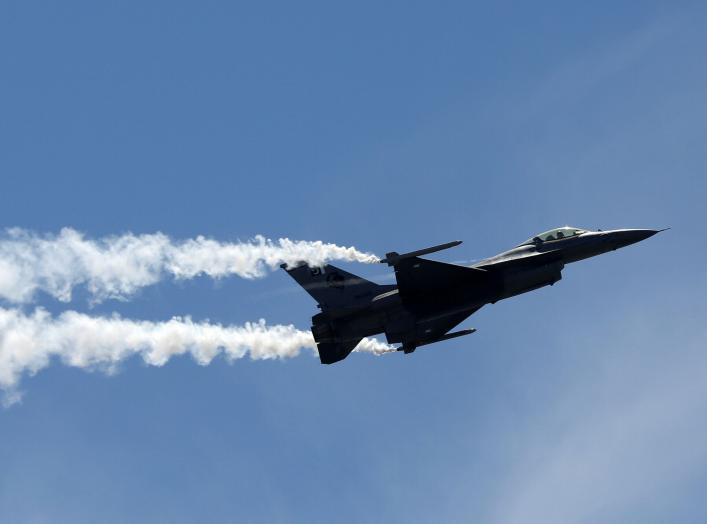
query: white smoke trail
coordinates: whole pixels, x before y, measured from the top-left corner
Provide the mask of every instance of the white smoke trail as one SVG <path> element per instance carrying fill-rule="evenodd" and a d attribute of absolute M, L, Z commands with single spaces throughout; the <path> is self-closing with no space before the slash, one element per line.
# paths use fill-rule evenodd
<path fill-rule="evenodd" d="M 162 233 L 138 235 L 128 234 L 92 240 L 72 228 L 63 228 L 58 235 L 41 235 L 19 228 L 11 228 L 0 234 L 0 299 L 15 303 L 27 303 L 32 301 L 37 291 L 43 291 L 63 302 L 70 302 L 73 288 L 79 285 L 85 285 L 95 303 L 110 298 L 124 299 L 142 287 L 155 284 L 167 275 L 186 280 L 201 275 L 217 278 L 234 275 L 250 279 L 263 276 L 283 263 L 293 264 L 304 260 L 311 265 L 322 265 L 331 259 L 369 263 L 378 261 L 376 256 L 355 249 L 316 241 L 295 241 L 284 238 L 274 241 L 258 236 L 247 242 L 225 243 L 203 237 L 182 241 L 174 241 Z"/>
<path fill-rule="evenodd" d="M 132 356 L 139 355 L 147 365 L 162 366 L 173 356 L 189 354 L 201 365 L 207 365 L 221 353 L 230 361 L 249 356 L 252 360 L 294 358 L 304 349 L 316 353 L 316 347 L 310 332 L 298 330 L 292 325 L 267 325 L 264 320 L 239 326 L 224 326 L 177 317 L 165 322 L 135 321 L 114 315 L 110 317 L 90 316 L 70 310 L 53 318 L 45 309 L 39 308 L 29 315 L 18 309 L 0 308 L 0 387 L 5 393 L 4 404 L 10 404 L 20 399 L 18 388 L 22 376 L 35 374 L 56 359 L 69 366 L 92 370 L 115 371 L 119 363 Z M 393 351 L 391 347 L 374 339 L 364 339 L 355 350 L 377 354 Z"/>

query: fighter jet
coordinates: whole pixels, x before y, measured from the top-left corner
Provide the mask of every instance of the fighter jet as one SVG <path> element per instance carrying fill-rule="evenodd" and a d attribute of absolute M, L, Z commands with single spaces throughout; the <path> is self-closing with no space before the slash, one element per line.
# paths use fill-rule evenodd
<path fill-rule="evenodd" d="M 468 266 L 440 262 L 419 257 L 460 245 L 462 241 L 455 241 L 403 254 L 389 252 L 380 262 L 394 268 L 397 285 L 380 285 L 330 265 L 315 268 L 302 263 L 289 268 L 285 263 L 281 266 L 316 300 L 321 311 L 312 317 L 312 331 L 322 364 L 331 364 L 345 359 L 363 338 L 384 333 L 389 344 L 401 344 L 397 349 L 409 355 L 418 347 L 474 333 L 475 329 L 449 331 L 483 306 L 556 283 L 562 278 L 564 265 L 628 246 L 648 238 L 663 230 L 643 229 L 624 229 L 605 231 L 593 231 L 566 226 L 550 230 L 532 237 L 511 249 Z"/>

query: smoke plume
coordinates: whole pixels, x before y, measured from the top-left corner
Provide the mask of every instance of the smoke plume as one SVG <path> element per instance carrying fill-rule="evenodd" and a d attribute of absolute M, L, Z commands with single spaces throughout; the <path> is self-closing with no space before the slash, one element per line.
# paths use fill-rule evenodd
<path fill-rule="evenodd" d="M 12 228 L 0 235 L 0 298 L 13 303 L 27 303 L 33 300 L 37 291 L 43 291 L 63 302 L 69 302 L 76 286 L 85 285 L 94 303 L 110 298 L 125 299 L 141 288 L 156 283 L 167 275 L 177 279 L 189 279 L 201 275 L 218 278 L 234 275 L 249 279 L 261 277 L 283 263 L 293 264 L 303 260 L 314 266 L 322 265 L 331 259 L 369 263 L 378 261 L 376 256 L 355 249 L 316 241 L 295 241 L 283 238 L 274 241 L 258 235 L 250 241 L 233 243 L 221 242 L 200 236 L 190 240 L 176 241 L 161 233 L 137 235 L 131 233 L 92 240 L 72 228 L 64 228 L 56 235 L 41 235 L 19 228 Z"/>
<path fill-rule="evenodd" d="M 255 360 L 288 358 L 297 356 L 303 350 L 316 354 L 316 346 L 310 332 L 298 330 L 292 325 L 267 325 L 264 320 L 239 326 L 226 326 L 177 317 L 165 322 L 140 321 L 125 319 L 117 315 L 109 317 L 91 316 L 69 310 L 55 317 L 40 307 L 28 314 L 18 309 L 0 308 L 0 387 L 5 393 L 4 404 L 10 404 L 20 399 L 18 388 L 22 376 L 34 374 L 46 367 L 55 359 L 69 366 L 91 370 L 98 369 L 109 373 L 115 371 L 122 361 L 137 354 L 147 365 L 162 366 L 175 356 L 189 353 L 199 365 L 207 365 L 221 353 L 230 361 L 248 357 Z M 391 347 L 374 339 L 364 339 L 355 350 L 377 354 L 393 351 Z"/>

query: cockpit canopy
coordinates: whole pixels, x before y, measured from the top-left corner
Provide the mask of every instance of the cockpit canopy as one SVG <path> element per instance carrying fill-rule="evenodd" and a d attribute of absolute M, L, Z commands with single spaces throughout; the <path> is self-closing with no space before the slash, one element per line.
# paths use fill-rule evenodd
<path fill-rule="evenodd" d="M 580 235 L 587 232 L 587 230 L 566 226 L 564 227 L 556 228 L 545 232 L 531 238 L 519 245 L 525 245 L 563 239 Z"/>

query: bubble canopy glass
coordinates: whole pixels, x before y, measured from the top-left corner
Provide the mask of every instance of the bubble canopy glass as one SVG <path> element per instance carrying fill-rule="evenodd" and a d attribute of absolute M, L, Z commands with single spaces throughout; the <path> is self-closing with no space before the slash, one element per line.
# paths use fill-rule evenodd
<path fill-rule="evenodd" d="M 519 245 L 524 245 L 536 243 L 563 239 L 580 235 L 588 231 L 574 227 L 566 226 L 565 227 L 557 228 L 544 232 L 527 240 Z"/>

